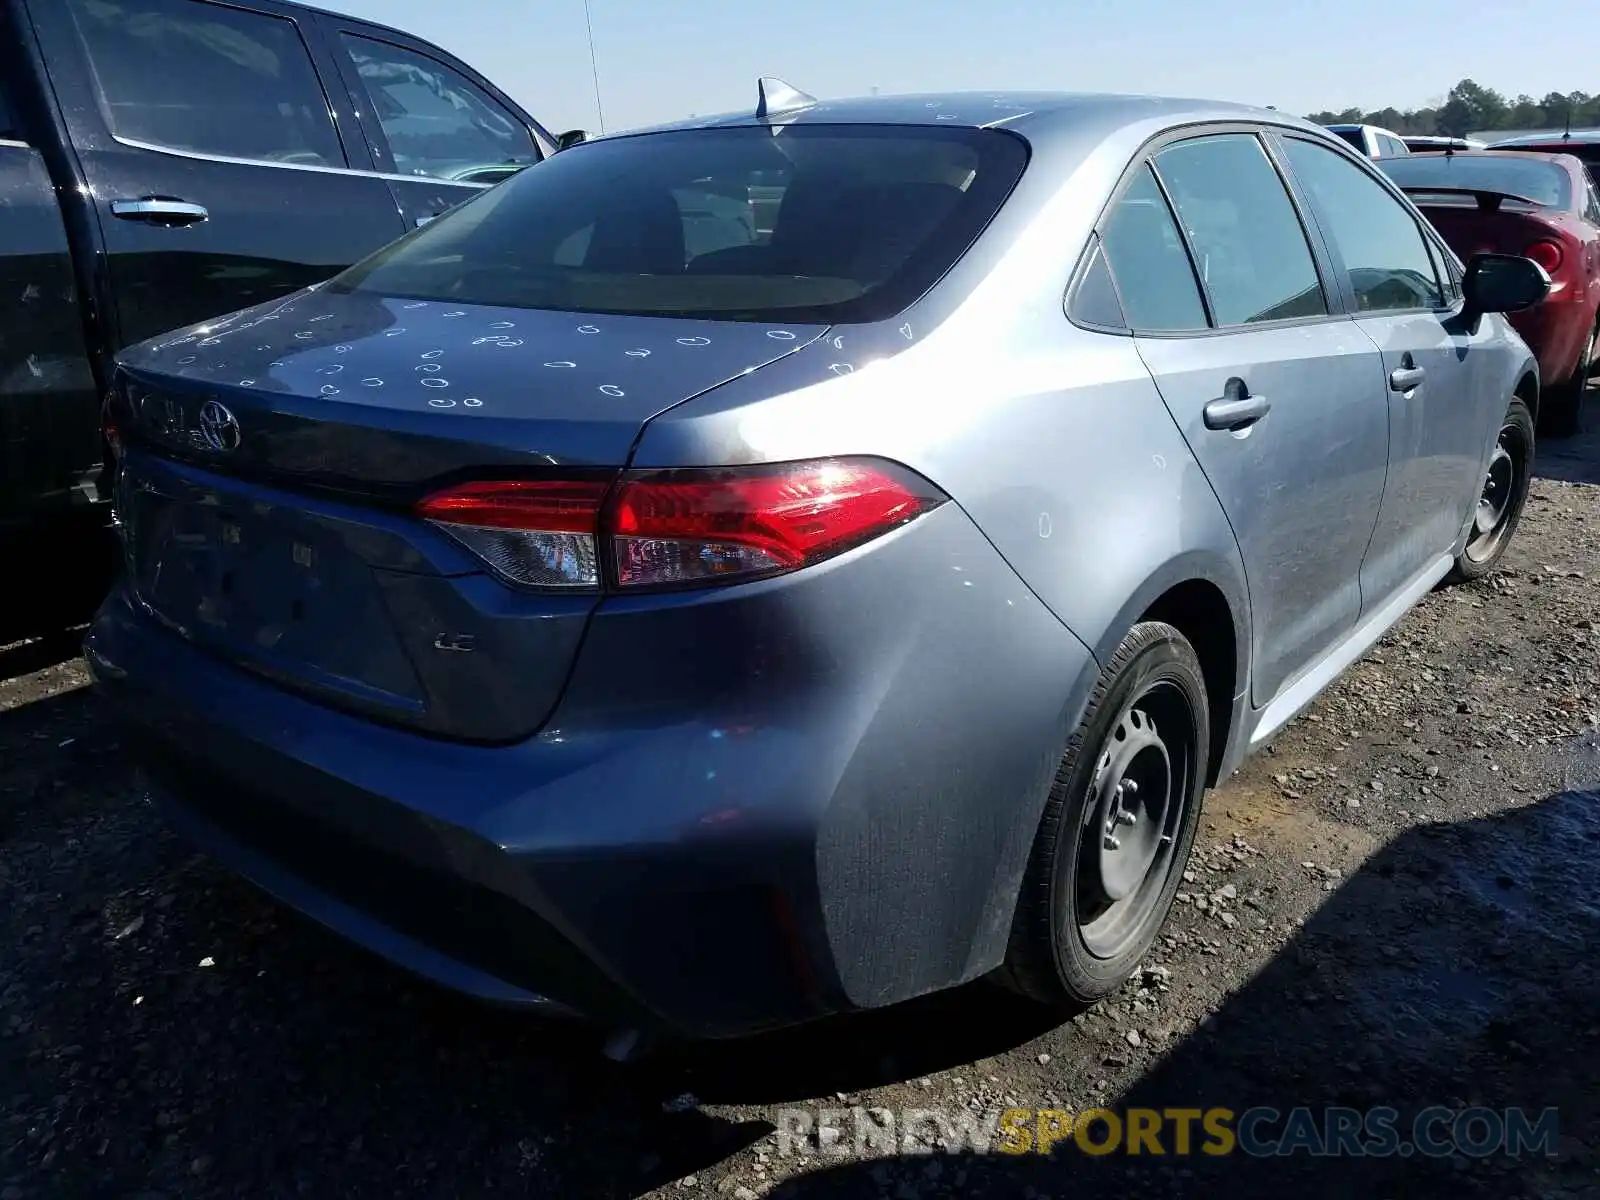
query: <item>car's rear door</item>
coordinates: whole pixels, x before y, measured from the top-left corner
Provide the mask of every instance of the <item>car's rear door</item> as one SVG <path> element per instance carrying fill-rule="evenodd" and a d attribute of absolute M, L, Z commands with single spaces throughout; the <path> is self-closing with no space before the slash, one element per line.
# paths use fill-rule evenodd
<path fill-rule="evenodd" d="M 70 247 L 53 183 L 34 136 L 7 95 L 8 79 L 0 77 L 0 286 L 0 430 L 0 525 L 39 503 L 67 499 L 75 488 L 87 488 L 97 471 L 100 455 L 98 393 L 88 354 Z"/>
<path fill-rule="evenodd" d="M 303 26 L 305 10 L 267 0 L 215 3 L 205 0 L 31 0 L 30 11 L 94 202 L 107 258 L 118 344 L 125 345 L 198 320 L 270 299 L 324 278 L 403 233 L 404 226 L 386 182 L 375 174 L 361 137 L 340 138 L 350 101 L 331 68 L 319 73 Z"/>
<path fill-rule="evenodd" d="M 387 29 L 329 14 L 322 18 L 322 34 L 350 93 L 359 98 L 359 123 L 375 162 L 387 177 L 408 229 L 418 227 L 491 185 L 469 177 L 490 167 L 522 167 L 539 162 L 543 155 L 532 119 L 472 69 L 430 44 Z"/>
<path fill-rule="evenodd" d="M 1482 369 L 1485 343 L 1495 339 L 1494 322 L 1464 322 L 1453 267 L 1442 243 L 1378 172 L 1318 140 L 1287 134 L 1282 139 L 1284 158 L 1306 197 L 1337 264 L 1337 282 L 1357 316 L 1356 324 L 1380 348 L 1388 400 L 1390 456 L 1389 481 L 1362 573 L 1367 608 L 1379 606 L 1433 566 L 1454 545 L 1479 494 L 1490 439 L 1509 397 L 1496 392 L 1498 373 Z"/>
<path fill-rule="evenodd" d="M 1190 135 L 1160 146 L 1128 181 L 1099 232 L 1136 345 L 1234 527 L 1249 580 L 1253 641 L 1252 700 L 1264 706 L 1354 628 L 1360 612 L 1359 570 L 1384 487 L 1388 434 L 1376 352 L 1323 287 L 1318 256 L 1263 141 L 1255 130 L 1234 128 Z"/>

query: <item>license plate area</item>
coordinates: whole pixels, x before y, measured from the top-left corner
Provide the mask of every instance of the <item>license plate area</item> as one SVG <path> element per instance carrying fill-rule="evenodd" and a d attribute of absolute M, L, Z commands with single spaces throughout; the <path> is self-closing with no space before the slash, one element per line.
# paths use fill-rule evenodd
<path fill-rule="evenodd" d="M 121 503 L 130 579 L 139 601 L 161 620 L 195 642 L 242 660 L 287 682 L 338 690 L 364 701 L 412 706 L 421 699 L 421 689 L 368 563 L 335 532 L 308 512 L 176 479 L 146 479 L 125 488 Z"/>

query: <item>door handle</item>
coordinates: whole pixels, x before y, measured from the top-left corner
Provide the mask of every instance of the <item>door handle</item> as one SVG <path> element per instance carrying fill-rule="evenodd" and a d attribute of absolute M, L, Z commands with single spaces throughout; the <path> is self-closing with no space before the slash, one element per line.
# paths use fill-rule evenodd
<path fill-rule="evenodd" d="M 134 200 L 113 200 L 110 205 L 113 215 L 119 218 L 166 225 L 186 225 L 206 221 L 210 214 L 204 206 L 176 199 L 160 197 L 146 197 Z"/>
<path fill-rule="evenodd" d="M 1418 367 L 1399 367 L 1390 374 L 1390 386 L 1391 390 L 1404 393 L 1409 392 L 1421 385 L 1425 377 L 1425 369 Z"/>
<path fill-rule="evenodd" d="M 1229 394 L 1206 403 L 1203 413 L 1204 424 L 1210 430 L 1241 432 L 1262 419 L 1270 410 L 1270 400 L 1258 394 L 1236 394 L 1243 391 L 1242 385 L 1236 389 L 1230 385 Z"/>

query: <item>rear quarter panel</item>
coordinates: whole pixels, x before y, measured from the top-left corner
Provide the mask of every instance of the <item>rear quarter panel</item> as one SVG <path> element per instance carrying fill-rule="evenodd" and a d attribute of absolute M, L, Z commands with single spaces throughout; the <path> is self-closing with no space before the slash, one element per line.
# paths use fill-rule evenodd
<path fill-rule="evenodd" d="M 1222 510 L 1128 338 L 1079 330 L 1064 315 L 1063 293 L 1104 196 L 1138 141 L 1096 164 L 1092 186 L 1065 185 L 1033 222 L 976 251 L 987 272 L 956 305 L 937 292 L 885 325 L 836 328 L 803 350 L 652 419 L 632 458 L 637 468 L 748 463 L 855 454 L 883 456 L 917 470 L 946 490 L 1026 588 L 1012 629 L 1023 628 L 1025 603 L 1051 614 L 1103 663 L 1145 610 L 1168 588 L 1191 579 L 1209 580 L 1227 599 L 1235 625 L 1235 719 L 1247 688 L 1248 600 L 1238 548 Z M 964 960 L 966 978 L 998 964 L 1029 845 L 1042 813 L 1048 777 L 1023 790 L 971 772 L 931 774 L 901 742 L 864 744 L 840 775 L 818 847 L 859 846 L 849 857 L 848 879 L 899 879 L 895 902 L 954 919 L 942 880 L 958 880 L 970 909 L 955 924 L 972 940 L 959 950 L 921 922 L 900 922 L 893 931 L 903 975 L 884 964 L 849 990 L 881 1003 L 938 985 L 933 976 Z M 934 653 L 950 667 L 903 674 L 920 692 L 937 693 L 942 718 L 908 722 L 897 715 L 924 707 L 899 694 L 874 697 L 890 727 L 937 729 L 941 758 L 983 762 L 993 735 L 987 676 L 1016 672 L 1013 684 L 1045 709 L 1025 758 L 1056 762 L 1085 702 L 1082 679 L 1049 677 L 1049 658 L 1020 664 L 1004 621 L 963 625 L 961 655 Z M 914 858 L 938 868 L 908 876 L 896 865 Z M 894 796 L 938 797 L 937 806 L 909 805 Z M 994 589 L 999 581 L 976 576 L 969 587 Z M 819 868 L 842 891 L 853 885 Z"/>
<path fill-rule="evenodd" d="M 985 272 L 958 304 L 948 307 L 950 280 L 894 321 L 875 326 L 839 327 L 799 353 L 660 415 L 643 430 L 633 461 L 639 467 L 778 461 L 836 454 L 876 454 L 904 463 L 936 482 L 960 504 L 1037 596 L 1102 660 L 1112 652 L 1140 612 L 1167 587 L 1189 578 L 1207 579 L 1221 589 L 1236 617 L 1241 647 L 1249 603 L 1237 543 L 1213 493 L 1129 338 L 1080 330 L 1064 316 L 1064 292 L 1105 197 L 1143 138 L 1134 134 L 1089 155 L 1026 220 L 987 235 L 961 268 Z M 1247 676 L 1242 650 L 1235 675 L 1241 688 Z"/>

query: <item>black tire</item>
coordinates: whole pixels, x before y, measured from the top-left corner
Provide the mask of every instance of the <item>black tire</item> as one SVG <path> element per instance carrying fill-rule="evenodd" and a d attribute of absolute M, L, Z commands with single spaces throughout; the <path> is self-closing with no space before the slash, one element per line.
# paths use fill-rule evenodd
<path fill-rule="evenodd" d="M 1536 444 L 1533 418 L 1522 398 L 1514 397 L 1508 407 L 1499 433 L 1472 530 L 1465 547 L 1455 561 L 1450 579 L 1459 582 L 1483 578 L 1496 568 L 1507 550 L 1524 511 L 1532 477 Z"/>
<path fill-rule="evenodd" d="M 1156 621 L 1136 625 L 1113 654 L 1100 677 L 1081 725 L 1073 734 L 1052 785 L 1018 901 L 1005 963 L 996 981 L 1060 1011 L 1079 1010 L 1115 992 L 1137 968 L 1165 922 L 1193 845 L 1205 783 L 1209 725 L 1205 680 L 1195 650 L 1176 628 Z M 1126 891 L 1154 831 L 1158 835 L 1154 855 L 1135 890 Z M 1124 787 L 1134 781 L 1134 820 L 1118 823 L 1113 814 L 1130 815 Z M 1166 797 L 1157 797 L 1162 769 L 1155 759 L 1165 753 Z M 1104 910 L 1108 889 L 1125 893 Z M 1162 748 L 1159 752 L 1145 742 L 1152 732 Z M 1121 838 L 1129 839 L 1127 847 L 1112 849 Z"/>
<path fill-rule="evenodd" d="M 1589 380 L 1596 368 L 1597 345 L 1600 341 L 1600 324 L 1589 334 L 1589 341 L 1572 378 L 1559 384 L 1547 388 L 1541 399 L 1540 424 L 1541 431 L 1553 437 L 1570 437 L 1580 432 L 1583 401 Z"/>

